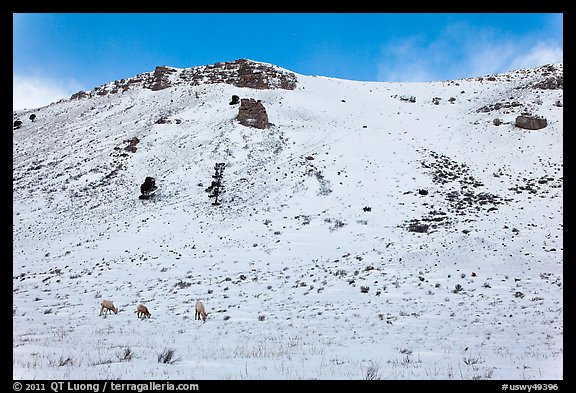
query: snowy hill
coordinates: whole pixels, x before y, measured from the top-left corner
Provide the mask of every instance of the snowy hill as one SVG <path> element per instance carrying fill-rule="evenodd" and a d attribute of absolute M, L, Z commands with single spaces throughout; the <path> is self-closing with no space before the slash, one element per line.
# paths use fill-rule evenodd
<path fill-rule="evenodd" d="M 13 379 L 563 379 L 563 64 L 460 80 L 419 83 L 362 82 L 296 74 L 276 66 L 244 59 L 234 62 L 184 69 L 166 67 L 99 87 L 45 107 L 14 112 L 14 120 L 23 123 L 13 131 Z M 239 123 L 239 104 L 231 104 L 232 95 L 261 102 L 267 112 L 268 127 L 261 129 Z M 219 207 L 205 190 L 212 182 L 216 163 L 225 163 Z M 140 185 L 148 175 L 155 178 L 158 190 L 150 200 L 139 200 Z M 546 126 L 539 129 L 523 129 L 514 123 L 521 114 Z M 111 299 L 119 309 L 118 314 L 99 316 L 101 300 Z M 206 322 L 194 320 L 194 304 L 201 299 L 209 312 Z M 153 317 L 139 321 L 135 312 L 138 304 L 146 304 Z"/>

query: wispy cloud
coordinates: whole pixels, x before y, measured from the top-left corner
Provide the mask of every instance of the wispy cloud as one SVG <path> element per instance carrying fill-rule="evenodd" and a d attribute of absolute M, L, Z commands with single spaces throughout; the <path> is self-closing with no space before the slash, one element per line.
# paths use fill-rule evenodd
<path fill-rule="evenodd" d="M 417 36 L 391 41 L 383 45 L 381 49 L 382 59 L 378 66 L 377 81 L 401 81 L 408 82 L 453 79 L 486 75 L 564 61 L 562 43 L 549 40 L 538 40 L 528 36 L 518 37 L 502 34 L 492 29 L 473 27 L 462 22 L 447 27 L 431 40 L 427 41 Z"/>
<path fill-rule="evenodd" d="M 552 42 L 538 42 L 526 53 L 522 53 L 512 60 L 510 65 L 514 68 L 526 68 L 551 63 L 563 62 L 563 48 L 557 44 Z"/>
<path fill-rule="evenodd" d="M 13 110 L 36 108 L 44 106 L 57 101 L 63 98 L 68 98 L 74 93 L 81 90 L 80 85 L 73 81 L 62 82 L 43 77 L 35 76 L 29 76 L 13 75 Z"/>
<path fill-rule="evenodd" d="M 533 44 L 514 42 L 510 40 L 504 41 L 492 44 L 485 43 L 472 53 L 461 64 L 461 73 L 470 76 L 482 76 L 491 74 L 519 69 L 537 67 L 545 64 L 563 62 L 563 49 L 558 43 L 550 42 L 537 42 Z"/>

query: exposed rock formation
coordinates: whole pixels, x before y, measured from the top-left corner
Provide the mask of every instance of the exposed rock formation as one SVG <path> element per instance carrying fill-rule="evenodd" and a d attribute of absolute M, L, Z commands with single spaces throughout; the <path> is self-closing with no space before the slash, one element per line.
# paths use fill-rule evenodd
<path fill-rule="evenodd" d="M 137 149 L 136 145 L 140 142 L 139 138 L 135 137 L 132 138 L 123 142 L 128 144 L 124 149 L 124 150 L 134 153 L 138 150 Z"/>
<path fill-rule="evenodd" d="M 144 87 L 148 88 L 154 91 L 162 90 L 171 86 L 171 83 L 169 79 L 169 75 L 177 71 L 175 69 L 163 66 L 157 66 L 152 76 L 151 81 L 149 78 L 145 83 Z"/>
<path fill-rule="evenodd" d="M 252 98 L 248 99 L 241 99 L 239 111 L 237 118 L 241 125 L 264 129 L 269 126 L 267 113 L 261 101 Z"/>
<path fill-rule="evenodd" d="M 508 102 L 498 102 L 494 104 L 489 104 L 482 107 L 477 110 L 477 112 L 483 112 L 487 113 L 495 110 L 508 109 L 521 106 L 523 105 L 518 101 L 510 101 Z"/>
<path fill-rule="evenodd" d="M 553 76 L 546 79 L 542 81 L 536 83 L 532 86 L 535 88 L 546 90 L 551 89 L 563 89 L 563 75 L 561 76 Z"/>
<path fill-rule="evenodd" d="M 180 74 L 180 78 L 188 82 L 193 85 L 197 85 L 203 83 L 227 83 L 239 87 L 244 87 L 256 89 L 276 89 L 295 90 L 297 81 L 296 76 L 292 73 L 284 71 L 277 67 L 244 59 L 240 59 L 232 62 L 220 62 L 212 65 L 196 67 L 183 70 Z"/>
<path fill-rule="evenodd" d="M 174 85 L 184 84 L 193 85 L 225 83 L 240 87 L 259 89 L 281 89 L 292 90 L 296 88 L 297 79 L 295 75 L 278 67 L 245 59 L 241 59 L 231 62 L 221 62 L 210 65 L 179 69 L 159 65 L 153 72 L 142 73 L 132 78 L 116 81 L 97 87 L 89 92 L 80 91 L 72 95 L 69 99 L 79 99 L 92 97 L 98 95 L 117 94 L 138 87 L 138 86 L 155 91 L 166 89 Z"/>

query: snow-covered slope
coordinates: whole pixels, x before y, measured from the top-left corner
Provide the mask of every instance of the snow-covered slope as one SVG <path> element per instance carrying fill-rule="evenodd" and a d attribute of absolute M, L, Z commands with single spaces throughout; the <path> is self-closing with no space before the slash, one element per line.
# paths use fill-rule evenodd
<path fill-rule="evenodd" d="M 13 131 L 13 377 L 27 379 L 563 379 L 563 68 L 561 64 L 463 80 L 420 83 L 362 82 L 295 74 L 275 66 L 247 60 L 248 67 L 269 66 L 297 81 L 294 89 L 283 88 L 279 82 L 266 88 L 241 87 L 224 66 L 168 70 L 159 89 L 148 72 L 129 81 L 118 81 L 49 106 L 13 113 L 24 124 Z M 240 105 L 229 105 L 233 95 L 262 101 L 271 124 L 266 130 L 243 126 L 236 119 Z M 225 163 L 221 206 L 214 206 L 205 189 L 212 183 L 215 163 Z M 515 118 L 523 113 L 546 118 L 547 126 L 537 131 L 515 127 Z M 150 201 L 137 199 L 145 176 L 155 176 L 158 191 Z M 98 316 L 102 299 L 112 299 L 120 310 L 117 315 Z M 209 315 L 205 323 L 193 319 L 195 301 L 203 300 Z M 139 302 L 148 307 L 153 317 L 138 321 L 135 312 Z M 191 74 L 203 76 L 192 84 Z"/>

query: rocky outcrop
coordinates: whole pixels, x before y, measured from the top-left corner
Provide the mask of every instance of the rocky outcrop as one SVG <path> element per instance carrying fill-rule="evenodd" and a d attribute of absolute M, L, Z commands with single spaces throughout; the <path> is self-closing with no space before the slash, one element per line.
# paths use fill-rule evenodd
<path fill-rule="evenodd" d="M 71 95 L 70 100 L 77 100 L 90 97 L 89 96 L 89 94 L 83 91 L 79 91 L 79 92 L 72 94 L 72 97 Z"/>
<path fill-rule="evenodd" d="M 241 99 L 239 111 L 237 118 L 241 125 L 262 129 L 268 128 L 269 125 L 268 118 L 265 108 L 260 100 L 256 100 L 252 98 L 248 99 Z"/>
<path fill-rule="evenodd" d="M 139 138 L 135 137 L 132 138 L 123 142 L 128 144 L 125 148 L 124 146 L 124 150 L 134 153 L 138 150 L 137 149 L 136 145 L 140 142 Z"/>
<path fill-rule="evenodd" d="M 531 76 L 534 80 L 524 84 L 518 88 L 524 88 L 546 90 L 563 90 L 563 64 L 548 64 L 543 66 L 531 69 L 522 70 L 516 72 L 524 72 L 527 76 Z"/>
<path fill-rule="evenodd" d="M 201 66 L 190 68 L 178 69 L 165 66 L 157 66 L 154 71 L 137 75 L 132 78 L 119 80 L 97 87 L 89 92 L 81 91 L 72 95 L 70 99 L 80 99 L 120 93 L 139 87 L 156 91 L 182 84 L 193 85 L 224 83 L 244 88 L 263 89 L 277 89 L 294 90 L 297 85 L 297 79 L 295 74 L 284 70 L 276 66 L 244 59 L 240 59 L 232 62 L 219 62 L 212 65 Z"/>
<path fill-rule="evenodd" d="M 170 83 L 169 75 L 177 71 L 175 69 L 163 66 L 157 66 L 153 74 L 152 73 L 152 78 L 147 81 L 144 85 L 144 87 L 154 91 L 162 90 L 167 88 L 171 86 L 171 81 Z"/>
<path fill-rule="evenodd" d="M 546 90 L 563 89 L 563 75 L 561 76 L 552 76 L 534 84 L 533 87 L 539 89 Z"/>
<path fill-rule="evenodd" d="M 477 109 L 477 112 L 482 112 L 487 113 L 495 110 L 508 109 L 522 106 L 521 102 L 515 101 L 509 101 L 507 102 L 498 102 L 494 104 L 489 104 Z"/>
<path fill-rule="evenodd" d="M 563 66 L 558 66 L 551 64 L 547 64 L 537 69 L 541 72 L 541 76 L 546 78 L 535 83 L 531 86 L 538 89 L 548 90 L 563 89 Z"/>
<path fill-rule="evenodd" d="M 252 61 L 245 59 L 240 59 L 232 62 L 220 62 L 212 65 L 196 67 L 183 70 L 180 74 L 180 78 L 190 84 L 195 85 L 206 83 L 210 84 L 215 83 L 225 83 L 240 87 L 259 89 L 276 89 L 295 90 L 297 81 L 295 74 L 283 70 L 278 67 Z"/>

